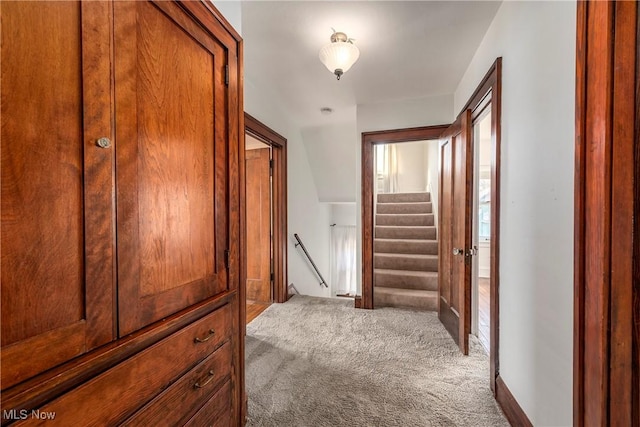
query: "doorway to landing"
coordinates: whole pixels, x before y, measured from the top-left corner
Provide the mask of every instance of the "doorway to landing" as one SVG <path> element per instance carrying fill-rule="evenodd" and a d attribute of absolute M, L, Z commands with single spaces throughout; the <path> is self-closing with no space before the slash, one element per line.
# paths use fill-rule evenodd
<path fill-rule="evenodd" d="M 246 208 L 246 215 L 241 226 L 244 266 L 241 281 L 241 304 L 244 309 L 241 315 L 247 324 L 274 302 L 282 303 L 288 300 L 287 275 L 287 195 L 286 174 L 287 164 L 286 139 L 245 112 L 245 149 L 240 160 L 243 172 L 244 197 L 242 202 Z"/>

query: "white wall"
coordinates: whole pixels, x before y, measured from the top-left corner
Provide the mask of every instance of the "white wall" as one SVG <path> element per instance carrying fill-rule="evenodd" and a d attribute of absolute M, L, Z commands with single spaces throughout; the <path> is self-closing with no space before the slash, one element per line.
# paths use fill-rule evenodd
<path fill-rule="evenodd" d="M 356 212 L 361 212 L 361 133 L 380 130 L 386 130 L 453 123 L 453 95 L 439 95 L 431 97 L 382 103 L 357 105 L 357 142 L 353 148 L 356 153 L 356 165 L 355 169 L 356 183 Z M 357 215 L 357 256 L 358 292 L 362 291 L 362 227 L 360 215 Z"/>
<path fill-rule="evenodd" d="M 342 203 L 340 204 L 331 204 L 331 224 L 335 224 L 345 226 L 356 226 L 356 219 L 357 215 L 355 203 Z"/>
<path fill-rule="evenodd" d="M 440 177 L 439 164 L 440 153 L 439 150 L 439 140 L 427 141 L 426 159 L 426 188 L 431 194 L 431 199 L 435 222 L 436 225 L 438 220 L 439 175 Z"/>
<path fill-rule="evenodd" d="M 401 193 L 418 192 L 424 192 L 426 188 L 426 142 L 422 141 L 402 143 L 396 144 L 397 167 L 398 175 L 398 185 L 397 192 Z"/>
<path fill-rule="evenodd" d="M 576 2 L 504 2 L 501 6 L 455 93 L 455 113 L 459 112 L 496 57 L 503 56 L 500 252 L 500 375 L 535 426 L 568 426 L 572 424 L 573 262 L 574 95 L 575 75 Z"/>
<path fill-rule="evenodd" d="M 353 172 L 356 160 L 356 153 L 352 148 L 356 138 L 355 117 L 351 123 L 336 124 L 304 129 L 302 133 L 305 147 L 318 193 L 319 201 L 332 203 L 339 202 L 355 202 L 355 176 Z"/>
<path fill-rule="evenodd" d="M 241 36 L 242 34 L 242 29 L 241 2 L 233 0 L 210 0 L 214 5 L 233 27 Z"/>

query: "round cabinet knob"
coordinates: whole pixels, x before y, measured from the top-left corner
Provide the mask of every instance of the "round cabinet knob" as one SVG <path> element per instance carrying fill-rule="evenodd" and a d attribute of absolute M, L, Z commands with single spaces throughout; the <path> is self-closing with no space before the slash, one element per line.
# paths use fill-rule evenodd
<path fill-rule="evenodd" d="M 461 255 L 463 254 L 463 250 L 458 248 L 454 248 L 453 251 L 453 255 Z"/>
<path fill-rule="evenodd" d="M 104 137 L 100 137 L 96 142 L 96 145 L 101 148 L 108 148 L 111 146 L 111 142 L 109 138 Z"/>

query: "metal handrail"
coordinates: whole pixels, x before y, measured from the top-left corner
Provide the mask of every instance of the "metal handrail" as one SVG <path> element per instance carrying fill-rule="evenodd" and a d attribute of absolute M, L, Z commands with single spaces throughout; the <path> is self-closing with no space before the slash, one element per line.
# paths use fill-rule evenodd
<path fill-rule="evenodd" d="M 300 246 L 304 252 L 304 253 L 317 273 L 321 280 L 320 285 L 323 285 L 328 288 L 328 285 L 327 285 L 325 280 L 318 269 L 316 265 L 309 254 L 297 233 L 294 236 L 298 243 L 294 245 L 295 247 Z"/>

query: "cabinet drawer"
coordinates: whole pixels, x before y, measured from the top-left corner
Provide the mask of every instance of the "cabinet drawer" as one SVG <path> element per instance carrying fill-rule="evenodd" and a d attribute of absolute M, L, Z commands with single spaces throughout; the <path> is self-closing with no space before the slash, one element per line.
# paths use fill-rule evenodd
<path fill-rule="evenodd" d="M 185 424 L 185 427 L 230 427 L 231 423 L 231 382 L 229 381 Z"/>
<path fill-rule="evenodd" d="M 231 343 L 227 342 L 221 347 L 172 385 L 123 424 L 123 426 L 165 426 L 170 427 L 182 424 L 192 416 L 195 411 L 205 403 L 222 383 L 229 380 L 231 363 Z"/>
<path fill-rule="evenodd" d="M 229 338 L 232 325 L 230 305 L 226 305 L 201 319 L 189 325 L 84 384 L 42 407 L 38 410 L 45 413 L 55 413 L 55 419 L 46 421 L 30 418 L 20 425 L 39 425 L 44 423 L 48 426 L 75 426 L 112 425 L 124 419 L 163 390 L 197 363 L 212 353 L 214 349 Z"/>

